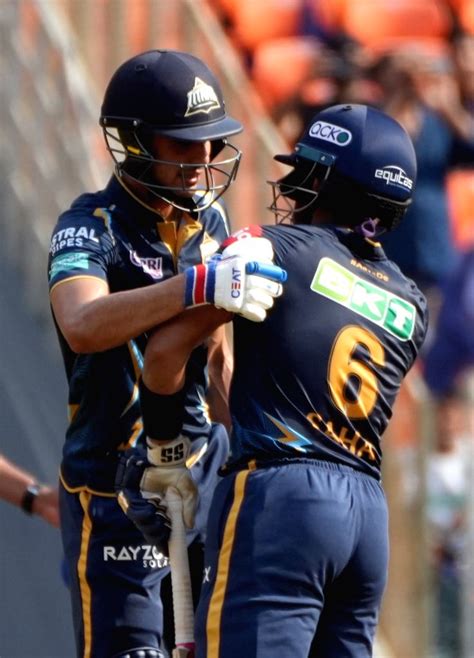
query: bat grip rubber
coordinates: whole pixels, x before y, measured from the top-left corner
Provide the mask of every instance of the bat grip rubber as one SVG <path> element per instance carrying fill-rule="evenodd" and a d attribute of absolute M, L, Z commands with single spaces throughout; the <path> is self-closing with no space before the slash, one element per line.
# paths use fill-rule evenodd
<path fill-rule="evenodd" d="M 251 261 L 246 264 L 246 274 L 253 274 L 263 276 L 272 280 L 279 282 L 285 282 L 287 278 L 287 272 L 279 267 L 274 265 L 270 264 L 261 263 L 257 261 Z"/>
<path fill-rule="evenodd" d="M 194 613 L 186 538 L 186 533 L 182 513 L 182 500 L 178 492 L 173 488 L 169 488 L 166 493 L 167 508 L 171 523 L 171 533 L 169 541 L 169 548 L 175 629 L 175 645 L 184 649 L 194 646 Z"/>

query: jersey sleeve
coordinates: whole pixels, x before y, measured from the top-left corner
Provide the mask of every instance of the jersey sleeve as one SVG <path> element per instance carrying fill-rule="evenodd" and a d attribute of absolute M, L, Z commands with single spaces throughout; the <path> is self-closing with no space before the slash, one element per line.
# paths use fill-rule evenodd
<path fill-rule="evenodd" d="M 61 282 L 69 279 L 81 277 L 89 277 L 98 278 L 105 281 L 109 278 L 107 274 L 114 246 L 114 237 L 106 223 L 98 217 L 68 213 L 60 218 L 53 232 L 50 245 L 48 270 L 49 290 Z"/>

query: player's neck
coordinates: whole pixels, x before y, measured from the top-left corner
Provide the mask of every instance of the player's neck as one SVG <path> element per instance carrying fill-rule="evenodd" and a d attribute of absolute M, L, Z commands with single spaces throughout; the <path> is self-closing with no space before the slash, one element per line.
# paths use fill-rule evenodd
<path fill-rule="evenodd" d="M 131 196 L 160 216 L 161 218 L 165 220 L 169 219 L 172 214 L 174 209 L 173 206 L 153 194 L 143 185 L 138 182 L 133 180 L 128 177 L 124 176 L 123 179 L 124 184 Z"/>

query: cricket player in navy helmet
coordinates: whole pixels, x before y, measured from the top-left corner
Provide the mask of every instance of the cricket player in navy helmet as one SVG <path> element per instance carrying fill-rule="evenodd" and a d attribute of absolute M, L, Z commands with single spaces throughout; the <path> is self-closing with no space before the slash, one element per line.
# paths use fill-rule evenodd
<path fill-rule="evenodd" d="M 241 152 L 227 140 L 243 127 L 227 114 L 219 82 L 203 61 L 187 53 L 154 49 L 131 58 L 118 68 L 105 91 L 100 120 L 116 168 L 104 190 L 81 195 L 59 218 L 52 234 L 49 263 L 50 300 L 69 385 L 69 424 L 62 458 L 60 496 L 62 537 L 71 579 L 71 592 L 77 655 L 89 658 L 161 656 L 164 629 L 160 585 L 167 570 L 167 557 L 149 544 L 117 503 L 114 484 L 120 456 L 134 445 L 146 448 L 143 416 L 148 392 L 141 375 L 149 330 L 196 304 L 211 304 L 261 320 L 281 286 L 261 276 L 247 275 L 245 258 L 208 261 L 227 234 L 227 214 L 219 199 L 235 178 Z M 222 329 L 194 350 L 187 367 L 188 387 L 182 402 L 184 421 L 181 458 L 184 464 L 194 464 L 188 487 L 201 487 L 203 493 L 193 529 L 194 507 L 188 515 L 189 542 L 202 544 L 207 501 L 216 479 L 216 469 L 227 456 L 227 436 L 222 425 L 211 422 L 206 403 L 208 379 L 208 345 L 218 365 L 225 357 Z M 225 377 L 210 359 L 215 384 L 225 400 Z M 166 521 L 153 536 L 166 537 Z M 232 282 L 237 273 L 240 282 L 237 296 Z M 257 301 L 251 296 L 258 289 Z"/>
<path fill-rule="evenodd" d="M 423 342 L 427 326 L 426 301 L 418 289 L 385 255 L 376 236 L 396 228 L 410 203 L 417 175 L 414 148 L 405 130 L 388 115 L 364 105 L 341 105 L 328 108 L 313 117 L 291 154 L 275 157 L 293 168 L 285 177 L 271 183 L 274 193 L 273 209 L 278 225 L 250 226 L 228 239 L 222 247 L 227 251 L 253 249 L 251 238 L 271 241 L 275 262 L 288 272 L 283 294 L 260 325 L 237 317 L 233 318 L 235 363 L 230 398 L 232 423 L 231 454 L 213 496 L 207 530 L 203 587 L 196 620 L 197 657 L 202 658 L 370 658 L 387 574 L 388 556 L 387 507 L 381 483 L 382 435 L 387 426 L 398 391 Z M 161 387 L 183 384 L 182 365 L 199 330 L 181 317 L 155 333 L 148 346 L 157 360 L 164 355 Z M 210 308 L 209 316 L 220 312 Z"/>

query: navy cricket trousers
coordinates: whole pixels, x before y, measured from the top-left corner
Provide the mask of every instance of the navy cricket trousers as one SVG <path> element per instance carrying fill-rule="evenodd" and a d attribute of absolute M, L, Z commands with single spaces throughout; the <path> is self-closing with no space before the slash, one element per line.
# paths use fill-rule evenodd
<path fill-rule="evenodd" d="M 301 459 L 281 462 L 231 473 L 220 482 L 215 492 L 209 516 L 203 583 L 196 621 L 197 658 L 357 658 L 370 658 L 388 567 L 388 518 L 386 500 L 380 483 L 372 477 L 345 466 L 319 461 Z"/>
<path fill-rule="evenodd" d="M 96 495 L 85 489 L 72 490 L 60 485 L 61 527 L 64 550 L 70 576 L 70 588 L 76 645 L 78 658 L 111 658 L 118 653 L 138 647 L 162 648 L 168 638 L 173 636 L 171 604 L 166 577 L 169 573 L 168 559 L 147 543 L 139 531 L 123 512 L 114 495 Z M 218 470 L 228 457 L 228 436 L 223 426 L 214 424 L 207 442 L 195 455 L 196 461 L 189 464 L 200 495 L 194 530 L 187 533 L 192 575 L 196 599 L 202 578 L 202 547 L 210 502 L 218 478 Z"/>

